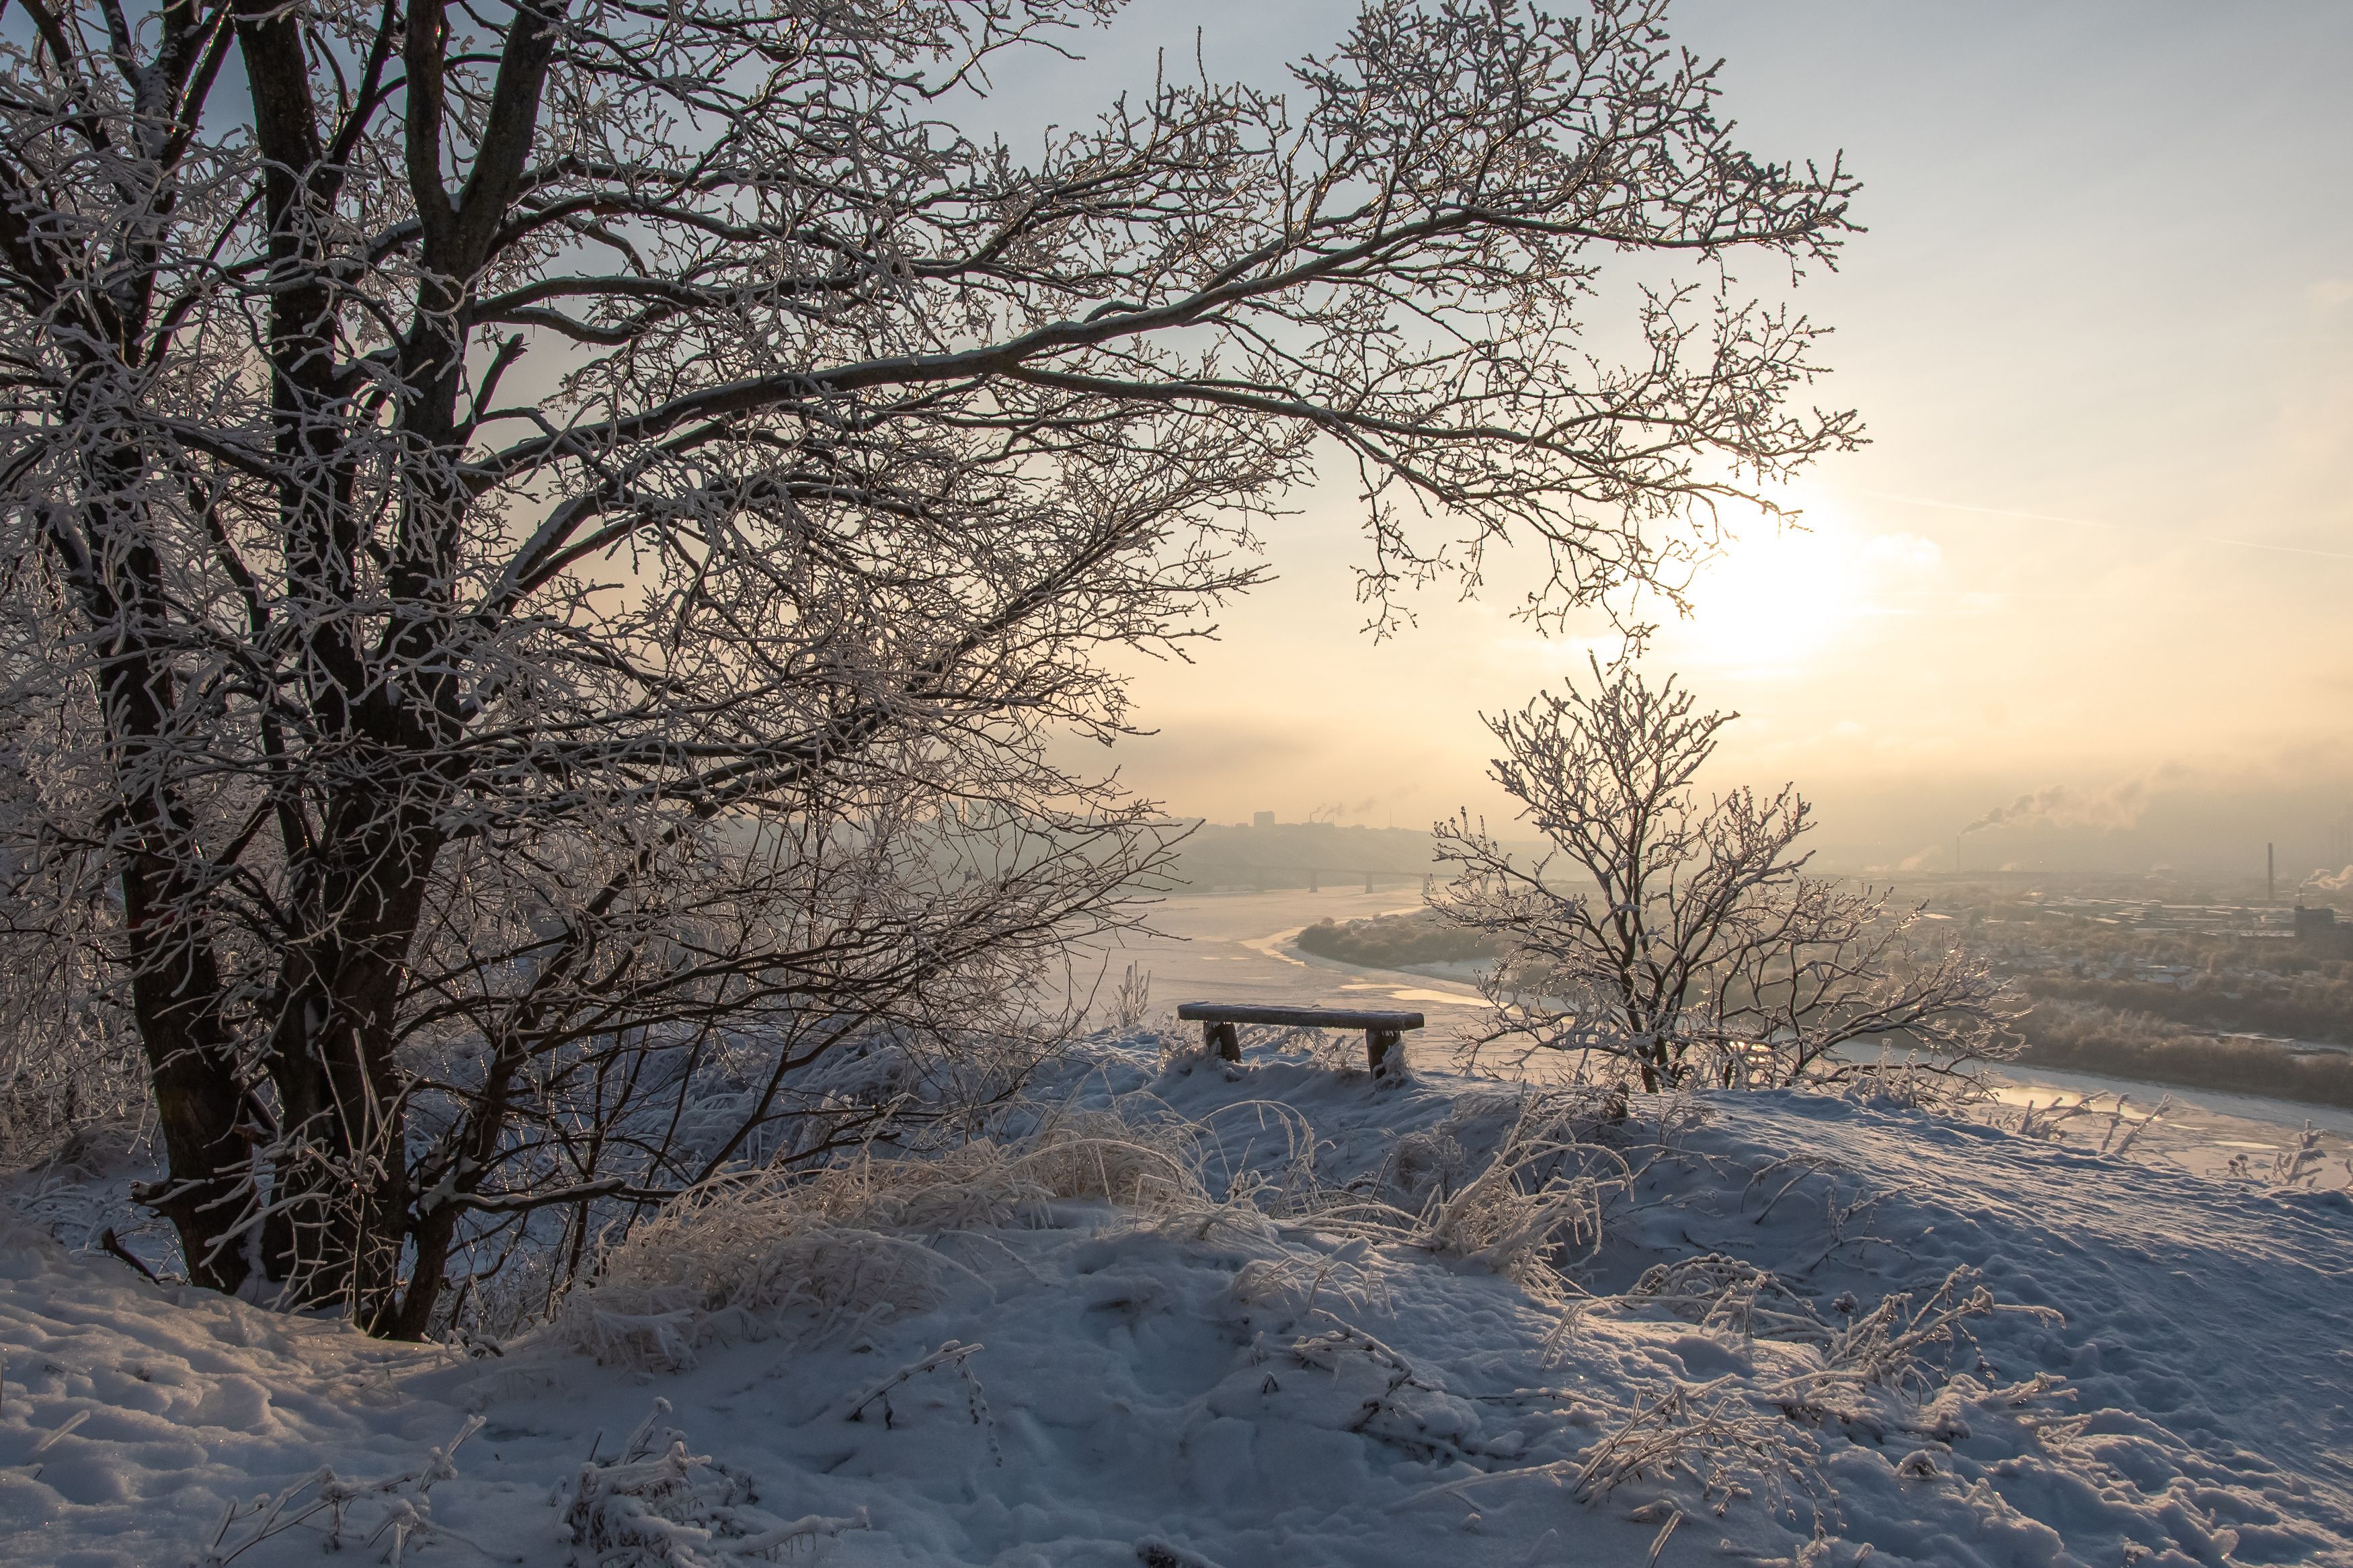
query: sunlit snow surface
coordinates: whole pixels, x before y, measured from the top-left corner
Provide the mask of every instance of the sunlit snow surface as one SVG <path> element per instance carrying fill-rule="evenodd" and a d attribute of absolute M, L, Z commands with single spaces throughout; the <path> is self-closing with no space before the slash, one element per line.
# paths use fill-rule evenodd
<path fill-rule="evenodd" d="M 2097 1156 L 1931 1115 L 1784 1093 L 1703 1098 L 1697 1122 L 1657 1103 L 1598 1133 L 1641 1174 L 1606 1204 L 1606 1239 L 1574 1278 L 1594 1298 L 1625 1291 L 1649 1267 L 1715 1252 L 1771 1271 L 1820 1321 L 1835 1324 L 1898 1291 L 1924 1299 L 1966 1264 L 2013 1310 L 1969 1321 L 1973 1341 L 1936 1348 L 1912 1387 L 1838 1384 L 1813 1346 L 1684 1321 L 1657 1305 L 1600 1302 L 1575 1318 L 1497 1275 L 1398 1243 L 1363 1249 L 1314 1227 L 1135 1221 L 1097 1203 L 1055 1205 L 1014 1226 L 928 1241 L 961 1268 L 938 1309 L 818 1332 L 790 1316 L 753 1338 L 705 1343 L 691 1369 L 647 1375 L 527 1340 L 488 1360 L 394 1346 L 195 1292 L 155 1289 L 108 1257 L 76 1258 L 26 1224 L 0 1233 L 0 1561 L 64 1565 L 171 1564 L 206 1549 L 227 1502 L 283 1489 L 322 1465 L 364 1481 L 414 1470 L 475 1412 L 484 1416 L 405 1550 L 411 1563 L 568 1563 L 552 1496 L 594 1450 L 607 1458 L 661 1396 L 690 1447 L 747 1479 L 770 1514 L 867 1518 L 818 1550 L 836 1564 L 1641 1564 L 1675 1515 L 1661 1563 L 2353 1563 L 2353 1207 L 2342 1193 L 2276 1192 Z M 1508 1118 L 1495 1086 L 1430 1072 L 1398 1089 L 1283 1056 L 1163 1074 L 1153 1041 L 1089 1047 L 1057 1091 L 1141 1116 L 1155 1104 L 1208 1128 L 1212 1181 L 1283 1155 L 1275 1101 L 1314 1128 L 1318 1174 L 1334 1185 L 1381 1171 L 1399 1136 L 1446 1123 L 1473 1165 Z M 1680 1449 L 1734 1491 L 1683 1473 L 1641 1476 L 1581 1501 L 1574 1476 L 1605 1441 L 1680 1386 L 1742 1440 L 1713 1452 L 1694 1435 Z M 1330 1281 L 1314 1295 L 1236 1292 L 1238 1270 L 1271 1249 Z M 950 1339 L 968 1342 L 979 1395 L 951 1366 L 913 1376 L 852 1422 L 857 1399 Z M 321 1563 L 324 1537 L 311 1525 L 262 1542 L 238 1563 Z"/>

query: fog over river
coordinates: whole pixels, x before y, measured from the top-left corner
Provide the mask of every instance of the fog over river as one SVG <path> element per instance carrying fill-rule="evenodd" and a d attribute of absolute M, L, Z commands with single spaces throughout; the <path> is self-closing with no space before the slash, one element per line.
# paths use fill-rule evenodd
<path fill-rule="evenodd" d="M 1131 961 L 1151 976 L 1151 1017 L 1174 1029 L 1173 1009 L 1181 1002 L 1208 1001 L 1411 1009 L 1426 1015 L 1428 1027 L 1408 1037 L 1409 1055 L 1425 1061 L 1451 1059 L 1482 1025 L 1483 1004 L 1475 987 L 1461 981 L 1399 971 L 1368 969 L 1299 952 L 1291 941 L 1305 926 L 1325 919 L 1342 921 L 1419 908 L 1418 890 L 1406 887 L 1367 893 L 1359 889 L 1190 894 L 1166 900 L 1150 911 L 1154 935 L 1130 934 L 1093 957 L 1102 966 L 1099 1014 Z M 2202 1089 L 2185 1089 L 2090 1075 L 2005 1065 L 1997 1074 L 2000 1099 L 2007 1105 L 2047 1107 L 2063 1096 L 2070 1102 L 2087 1093 L 2099 1096 L 2100 1113 L 2070 1121 L 2071 1144 L 2098 1146 L 2115 1095 L 2126 1096 L 2127 1120 L 2137 1120 L 2169 1094 L 2175 1103 L 2136 1145 L 2133 1156 L 2168 1162 L 2203 1173 L 2218 1173 L 2242 1155 L 2266 1168 L 2275 1152 L 2293 1145 L 2307 1121 L 2322 1132 L 2328 1167 L 2320 1177 L 2322 1186 L 2346 1185 L 2348 1150 L 2353 1147 L 2353 1111 Z M 1091 963 L 1082 985 L 1095 974 Z"/>

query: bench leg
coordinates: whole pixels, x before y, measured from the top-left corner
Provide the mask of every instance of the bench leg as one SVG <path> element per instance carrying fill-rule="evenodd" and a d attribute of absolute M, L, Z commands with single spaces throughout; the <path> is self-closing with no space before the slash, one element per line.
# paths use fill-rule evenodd
<path fill-rule="evenodd" d="M 1366 1029 L 1366 1036 L 1368 1067 L 1376 1078 L 1403 1075 L 1405 1065 L 1402 1032 L 1394 1030 Z"/>
<path fill-rule="evenodd" d="M 1237 1026 L 1229 1022 L 1206 1022 L 1203 1026 L 1204 1049 L 1229 1062 L 1240 1062 L 1240 1057 Z"/>

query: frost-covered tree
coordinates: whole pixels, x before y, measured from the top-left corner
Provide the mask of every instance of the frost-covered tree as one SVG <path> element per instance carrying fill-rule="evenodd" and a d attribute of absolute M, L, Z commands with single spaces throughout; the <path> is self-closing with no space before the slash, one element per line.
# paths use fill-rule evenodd
<path fill-rule="evenodd" d="M 1255 529 L 1324 457 L 1361 479 L 1374 600 L 1520 535 L 1553 564 L 1543 614 L 1651 578 L 1691 546 L 1708 502 L 1852 439 L 1852 420 L 1798 406 L 1818 331 L 1736 290 L 1725 258 L 1746 250 L 1794 268 L 1828 258 L 1847 226 L 1843 173 L 1752 160 L 1718 120 L 1709 69 L 1670 46 L 1654 0 L 1609 0 L 1569 18 L 1480 0 L 1377 5 L 1282 92 L 1169 79 L 1020 155 L 949 123 L 994 53 L 1109 17 L 1114 0 L 21 0 L 0 18 L 0 556 L 8 571 L 2 734 L 21 779 L 0 825 L 13 944 L 143 1060 L 170 1173 L 144 1199 L 172 1222 L 193 1279 L 228 1289 L 264 1275 L 394 1336 L 425 1333 L 460 1252 L 495 1226 L 554 1207 L 586 1237 L 596 1201 L 656 1202 L 768 1145 L 792 1075 L 879 1023 L 970 1020 L 1071 937 L 1107 921 L 1162 847 L 1141 804 L 1050 760 L 1055 734 L 1115 737 L 1130 721 L 1107 650 L 1179 647 L 1254 571 Z M 1607 258 L 1656 257 L 1628 283 L 1608 353 L 1586 349 Z M 18 1044 L 51 1040 L 56 986 L 10 994 Z"/>
<path fill-rule="evenodd" d="M 1492 1039 L 1602 1058 L 1649 1090 L 1695 1084 L 1788 1085 L 1842 1074 L 1839 1047 L 1882 1042 L 1948 1062 L 2003 1053 L 2015 1007 L 1984 960 L 1933 935 L 1924 908 L 1893 906 L 1889 891 L 1808 874 L 1810 807 L 1791 784 L 1767 797 L 1745 787 L 1703 800 L 1694 784 L 1735 714 L 1700 710 L 1672 678 L 1653 689 L 1630 663 L 1594 664 L 1591 680 L 1487 721 L 1504 752 L 1490 772 L 1556 852 L 1524 865 L 1467 815 L 1438 826 L 1440 858 L 1458 868 L 1431 901 L 1446 920 L 1501 938 L 1507 951 L 1483 984 L 1499 1016 Z"/>

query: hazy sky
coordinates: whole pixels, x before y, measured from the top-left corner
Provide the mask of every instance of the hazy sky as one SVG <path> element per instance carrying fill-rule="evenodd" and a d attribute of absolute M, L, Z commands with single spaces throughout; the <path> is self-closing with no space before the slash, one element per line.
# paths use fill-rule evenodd
<path fill-rule="evenodd" d="M 1799 302 L 1835 328 L 1820 400 L 1862 410 L 1873 444 L 1820 466 L 1796 488 L 1809 532 L 1751 527 L 1699 583 L 1696 618 L 1667 628 L 1645 663 L 1745 713 L 1725 754 L 1726 781 L 1795 778 L 1823 805 L 1823 850 L 1846 864 L 1949 866 L 1955 831 L 1992 806 L 2057 784 L 2064 832 L 1994 830 L 1969 840 L 1970 860 L 2227 863 L 2259 870 L 2265 839 L 2280 842 L 2284 873 L 2320 864 L 2353 807 L 2353 5 L 1683 1 L 1673 26 L 1695 51 L 1725 58 L 1726 108 L 1761 156 L 1846 156 L 1866 184 L 1841 272 L 1810 279 Z M 1538 638 L 1492 605 L 1423 595 L 1419 627 L 1386 645 L 1363 637 L 1348 567 L 1364 558 L 1348 490 L 1335 484 L 1270 539 L 1278 582 L 1230 608 L 1220 645 L 1139 679 L 1142 715 L 1162 733 L 1118 752 L 1130 782 L 1180 810 L 1224 820 L 1339 805 L 1345 821 L 1420 823 L 1460 804 L 1493 810 L 1476 710 L 1514 704 L 1584 662 L 1582 643 Z M 999 75 L 1009 124 L 1051 105 L 1059 120 L 1149 77 L 1155 47 L 1189 56 L 1198 25 L 1210 73 L 1269 79 L 1270 65 L 1337 38 L 1352 5 L 1145 4 L 1084 46 L 1087 62 Z"/>

